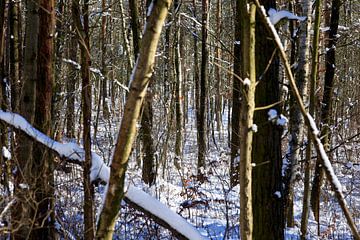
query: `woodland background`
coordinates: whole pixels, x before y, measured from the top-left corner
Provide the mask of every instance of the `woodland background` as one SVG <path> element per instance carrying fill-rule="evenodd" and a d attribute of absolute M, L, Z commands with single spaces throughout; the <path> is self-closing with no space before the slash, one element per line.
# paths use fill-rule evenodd
<path fill-rule="evenodd" d="M 25 0 L 0 0 L 0 70 L 1 80 L 0 145 L 2 152 L 0 159 L 0 237 L 15 239 L 91 239 L 95 238 L 120 239 L 186 239 L 179 229 L 171 228 L 145 210 L 137 207 L 126 195 L 127 186 L 134 185 L 151 195 L 188 220 L 204 238 L 217 239 L 261 239 L 358 239 L 360 223 L 360 131 L 360 85 L 359 81 L 360 37 L 360 2 L 356 0 L 268 0 L 258 1 L 267 9 L 285 10 L 307 18 L 302 21 L 284 19 L 275 24 L 306 110 L 314 119 L 320 131 L 312 137 L 315 128 L 307 130 L 308 120 L 301 115 L 282 56 L 254 1 L 238 0 L 156 0 L 152 1 L 118 0 Z M 58 142 L 79 144 L 84 149 L 66 156 L 50 149 L 3 119 L 7 112 L 18 113 L 36 128 Z M 94 175 L 94 154 L 118 172 L 119 179 L 101 175 Z M 321 168 L 324 164 L 323 155 L 317 154 L 317 139 L 321 142 L 334 169 L 333 176 Z M 103 197 L 113 185 L 118 192 L 117 205 L 107 204 Z M 100 212 L 114 213 L 112 225 L 103 224 Z M 157 32 L 159 38 L 156 53 L 153 44 Z M 150 58 L 145 68 L 139 59 Z M 342 189 L 334 183 L 334 175 L 339 179 Z M 153 30 L 156 23 L 162 28 L 162 32 Z M 147 38 L 145 27 L 155 36 Z M 132 109 L 130 99 L 135 99 L 137 105 Z M 126 149 L 118 155 L 122 145 Z M 343 210 L 349 211 L 345 218 Z"/>

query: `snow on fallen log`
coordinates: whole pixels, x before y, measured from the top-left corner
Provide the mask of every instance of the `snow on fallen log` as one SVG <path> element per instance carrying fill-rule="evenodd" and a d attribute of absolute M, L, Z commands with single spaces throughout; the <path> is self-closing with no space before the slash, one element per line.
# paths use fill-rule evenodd
<path fill-rule="evenodd" d="M 189 239 L 193 240 L 202 239 L 207 239 L 200 235 L 198 231 L 183 218 L 171 210 L 165 205 L 141 190 L 134 187 L 131 185 L 125 195 L 125 201 L 132 207 L 141 211 L 153 219 L 155 222 L 171 231 L 174 235 L 180 239 Z M 22 131 L 36 141 L 39 142 L 59 154 L 59 156 L 78 162 L 83 162 L 85 157 L 85 151 L 81 146 L 73 142 L 63 143 L 57 142 L 34 127 L 24 118 L 20 115 L 15 113 L 0 110 L 0 120 L 1 120 Z M 92 164 L 90 176 L 91 181 L 98 179 L 108 183 L 110 174 L 110 167 L 105 164 L 102 157 L 92 151 Z"/>
<path fill-rule="evenodd" d="M 141 190 L 132 186 L 129 186 L 124 199 L 129 205 L 143 212 L 154 220 L 160 225 L 168 229 L 179 239 L 184 239 L 199 240 L 206 239 L 192 226 L 183 218 L 179 215 L 171 210 L 165 205 Z"/>
<path fill-rule="evenodd" d="M 61 156 L 71 160 L 83 162 L 85 157 L 85 152 L 83 148 L 79 145 L 73 142 L 63 143 L 58 142 L 52 139 L 51 138 L 35 128 L 24 118 L 20 115 L 12 112 L 7 112 L 0 110 L 0 119 L 11 125 L 16 128 L 21 130 L 29 136 L 51 149 L 57 153 Z M 93 181 L 97 179 L 103 180 L 104 182 L 108 182 L 110 174 L 110 168 L 106 165 L 101 157 L 97 153 L 92 152 L 92 163 L 90 176 L 90 180 Z"/>

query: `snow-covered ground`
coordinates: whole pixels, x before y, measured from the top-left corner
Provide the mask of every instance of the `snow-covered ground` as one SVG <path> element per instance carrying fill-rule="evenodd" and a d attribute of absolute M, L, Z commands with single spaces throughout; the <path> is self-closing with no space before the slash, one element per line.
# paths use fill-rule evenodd
<path fill-rule="evenodd" d="M 209 148 L 207 154 L 208 167 L 204 170 L 207 177 L 203 183 L 199 182 L 196 175 L 197 171 L 196 167 L 197 155 L 196 132 L 194 110 L 189 106 L 188 121 L 185 127 L 184 152 L 184 158 L 177 160 L 182 169 L 177 169 L 174 163 L 175 159 L 173 142 L 169 144 L 165 167 L 158 163 L 156 184 L 150 188 L 141 182 L 141 170 L 136 148 L 133 153 L 130 162 L 127 175 L 127 186 L 131 185 L 143 190 L 166 205 L 196 227 L 203 237 L 216 240 L 225 239 L 239 239 L 239 187 L 230 188 L 229 177 L 229 152 L 227 130 L 227 111 L 223 115 L 223 129 L 221 133 L 215 132 L 216 146 L 212 137 L 208 138 Z M 70 175 L 59 172 L 57 178 L 58 214 L 62 226 L 70 232 L 76 238 L 81 237 L 82 205 L 81 207 L 82 189 L 81 185 L 74 185 L 74 181 L 80 181 L 81 171 L 77 170 Z M 310 213 L 308 239 L 351 239 L 351 234 L 340 208 L 337 203 L 329 186 L 324 184 L 321 203 L 321 236 L 317 237 L 317 224 Z M 173 239 L 170 233 L 140 212 L 131 208 L 124 202 L 116 227 L 114 239 Z M 338 159 L 335 169 L 335 173 L 345 187 L 344 194 L 358 226 L 360 222 L 360 169 L 358 164 L 343 164 L 346 159 Z M 94 148 L 107 160 L 111 155 L 110 149 L 114 143 L 118 127 L 118 121 L 100 121 L 100 127 L 97 141 Z M 300 239 L 299 234 L 302 205 L 302 180 L 296 184 L 294 205 L 295 209 L 295 227 L 286 229 L 286 239 Z M 161 117 L 155 113 L 155 129 L 166 124 L 167 119 Z M 101 203 L 101 196 L 105 190 L 104 186 L 100 185 L 96 188 L 98 207 Z M 159 133 L 155 139 L 156 146 L 163 146 L 164 136 Z M 339 149 L 335 154 L 342 155 L 350 147 L 344 147 L 343 150 Z M 161 149 L 156 149 L 158 156 L 162 154 Z"/>

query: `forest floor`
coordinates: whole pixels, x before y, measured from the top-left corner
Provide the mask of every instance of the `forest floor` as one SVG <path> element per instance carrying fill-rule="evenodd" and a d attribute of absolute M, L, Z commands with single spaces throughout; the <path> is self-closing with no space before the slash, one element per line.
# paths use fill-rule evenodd
<path fill-rule="evenodd" d="M 203 236 L 213 240 L 228 239 L 239 239 L 239 187 L 230 188 L 229 179 L 229 152 L 227 130 L 227 113 L 223 113 L 223 129 L 220 133 L 215 131 L 213 137 L 208 138 L 207 166 L 204 170 L 204 181 L 198 181 L 196 164 L 197 160 L 197 151 L 195 119 L 194 112 L 190 108 L 187 123 L 185 127 L 183 159 L 176 159 L 173 150 L 173 146 L 170 142 L 165 165 L 158 162 L 156 184 L 150 188 L 141 182 L 141 164 L 137 156 L 137 149 L 133 150 L 127 173 L 127 185 L 131 184 L 142 189 L 188 220 L 191 224 L 195 226 Z M 82 185 L 73 185 L 74 181 L 81 181 L 81 172 L 80 168 L 75 168 L 70 175 L 58 172 L 57 179 L 57 192 L 58 200 L 57 209 L 64 211 L 57 213 L 58 221 L 62 228 L 68 231 L 68 238 L 78 239 L 82 237 L 81 226 L 77 223 L 82 221 L 82 208 L 81 204 L 82 192 Z M 321 207 L 321 213 L 320 236 L 317 235 L 317 224 L 311 214 L 309 221 L 309 239 L 352 239 L 344 217 L 334 197 L 333 192 L 329 189 L 329 185 L 325 184 L 323 188 Z M 116 227 L 114 239 L 172 239 L 169 232 L 160 227 L 142 213 L 132 209 L 124 203 Z M 360 165 L 345 163 L 338 158 L 336 169 L 336 173 L 344 186 L 344 192 L 351 211 L 354 215 L 356 223 L 360 226 Z M 105 122 L 100 122 L 98 136 L 94 145 L 97 152 L 103 155 L 104 159 L 109 159 L 111 155 L 111 150 L 116 138 L 119 121 Z M 301 179 L 296 185 L 294 206 L 295 216 L 295 227 L 286 229 L 286 239 L 291 240 L 299 239 L 302 205 L 303 183 Z M 157 159 L 162 153 L 163 136 L 159 133 L 159 140 L 155 140 Z M 97 206 L 101 205 L 101 196 L 104 191 L 104 186 L 100 185 L 96 188 Z"/>

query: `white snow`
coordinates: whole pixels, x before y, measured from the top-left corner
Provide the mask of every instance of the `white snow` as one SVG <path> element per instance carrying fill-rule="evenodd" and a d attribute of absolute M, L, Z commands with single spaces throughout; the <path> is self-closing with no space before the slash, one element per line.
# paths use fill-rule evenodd
<path fill-rule="evenodd" d="M 246 86 L 250 86 L 251 82 L 249 78 L 245 78 L 243 81 L 243 84 Z"/>
<path fill-rule="evenodd" d="M 274 194 L 277 198 L 281 198 L 281 194 L 280 191 L 276 191 Z"/>
<path fill-rule="evenodd" d="M 277 124 L 277 125 L 281 126 L 285 126 L 288 122 L 288 120 L 285 116 L 281 114 L 279 118 L 278 118 L 276 122 Z"/>
<path fill-rule="evenodd" d="M 2 148 L 2 153 L 3 157 L 4 157 L 8 160 L 12 159 L 11 158 L 11 154 L 8 149 L 4 146 Z"/>
<path fill-rule="evenodd" d="M 19 186 L 21 189 L 29 189 L 29 186 L 28 185 L 24 183 L 20 183 Z"/>
<path fill-rule="evenodd" d="M 130 200 L 138 205 L 144 209 L 145 209 L 166 222 L 172 227 L 189 239 L 194 240 L 201 240 L 206 238 L 200 235 L 200 233 L 183 218 L 179 215 L 172 211 L 166 206 L 146 193 L 132 186 L 129 186 L 126 195 Z"/>
<path fill-rule="evenodd" d="M 275 109 L 270 109 L 268 112 L 268 120 L 271 121 L 277 118 L 278 117 L 277 112 Z"/>
<path fill-rule="evenodd" d="M 313 132 L 316 136 L 318 136 L 320 132 L 317 127 L 315 121 L 309 113 L 308 112 L 307 117 L 309 120 L 311 128 Z"/>
<path fill-rule="evenodd" d="M 149 8 L 148 6 L 147 17 L 149 17 L 153 9 L 154 5 L 154 1 L 151 1 Z"/>
<path fill-rule="evenodd" d="M 302 21 L 306 20 L 306 17 L 304 16 L 301 17 L 294 14 L 288 11 L 284 10 L 277 11 L 276 9 L 270 8 L 268 11 L 269 19 L 270 17 L 270 22 L 274 25 L 275 25 L 281 20 L 284 18 L 286 18 L 290 20 L 297 20 Z"/>
<path fill-rule="evenodd" d="M 319 131 L 314 120 L 310 114 L 308 112 L 307 117 L 310 123 L 311 129 L 313 132 L 315 136 L 315 144 L 319 146 L 319 149 L 321 157 L 322 158 L 324 167 L 325 167 L 330 174 L 332 179 L 332 181 L 335 187 L 340 194 L 342 194 L 342 186 L 334 171 L 334 170 L 327 155 L 323 145 L 319 137 Z"/>
<path fill-rule="evenodd" d="M 255 124 L 253 124 L 251 128 L 252 131 L 256 133 L 258 130 L 258 126 Z"/>
<path fill-rule="evenodd" d="M 76 69 L 80 70 L 81 69 L 81 65 L 78 63 L 70 59 L 65 59 L 64 57 L 63 62 L 68 63 L 74 65 Z"/>
<path fill-rule="evenodd" d="M 85 157 L 85 152 L 83 148 L 77 144 L 72 142 L 64 143 L 57 142 L 35 128 L 21 116 L 17 114 L 0 110 L 0 119 L 17 128 L 22 130 L 28 135 L 53 150 L 57 152 L 59 155 L 73 160 L 84 161 Z M 93 181 L 99 178 L 106 182 L 108 182 L 110 174 L 110 168 L 105 164 L 103 160 L 100 156 L 93 152 L 92 153 L 92 164 L 90 176 L 90 180 Z"/>

